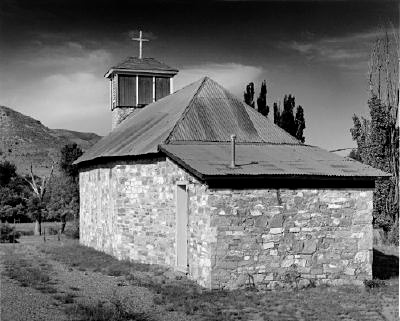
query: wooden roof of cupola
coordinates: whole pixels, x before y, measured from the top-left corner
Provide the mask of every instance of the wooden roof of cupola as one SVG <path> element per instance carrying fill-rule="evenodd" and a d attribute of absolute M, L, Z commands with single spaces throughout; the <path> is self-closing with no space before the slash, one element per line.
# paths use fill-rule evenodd
<path fill-rule="evenodd" d="M 105 75 L 106 78 L 110 78 L 117 73 L 138 75 L 139 74 L 160 74 L 172 77 L 178 73 L 178 70 L 158 61 L 153 58 L 147 58 L 143 57 L 143 47 L 142 49 L 143 42 L 147 42 L 150 40 L 143 38 L 143 34 L 141 30 L 139 32 L 139 36 L 130 39 L 139 43 L 139 53 L 138 57 L 129 57 L 115 66 L 110 68 L 108 72 Z"/>
<path fill-rule="evenodd" d="M 126 57 L 126 59 L 114 66 L 109 69 L 105 75 L 106 78 L 110 78 L 114 73 L 123 74 L 161 74 L 171 76 L 178 74 L 178 70 L 167 65 L 153 58 Z"/>

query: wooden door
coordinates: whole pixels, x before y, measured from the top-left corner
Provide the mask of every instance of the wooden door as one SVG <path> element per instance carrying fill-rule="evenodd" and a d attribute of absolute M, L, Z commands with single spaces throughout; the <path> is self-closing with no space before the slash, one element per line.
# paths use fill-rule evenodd
<path fill-rule="evenodd" d="M 176 264 L 178 270 L 186 272 L 188 267 L 187 246 L 188 240 L 187 236 L 188 224 L 188 197 L 187 188 L 185 184 L 179 185 L 177 187 L 177 193 L 176 216 Z"/>

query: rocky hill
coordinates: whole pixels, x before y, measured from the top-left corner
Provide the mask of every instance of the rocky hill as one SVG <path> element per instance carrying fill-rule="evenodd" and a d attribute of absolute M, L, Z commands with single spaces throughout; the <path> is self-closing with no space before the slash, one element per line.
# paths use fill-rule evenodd
<path fill-rule="evenodd" d="M 0 106 L 0 161 L 8 160 L 15 164 L 19 173 L 24 174 L 29 172 L 30 165 L 32 164 L 36 175 L 45 175 L 49 173 L 52 163 L 57 163 L 59 159 L 61 149 L 64 145 L 75 142 L 84 150 L 86 150 L 99 140 L 101 137 L 93 133 L 86 133 L 73 131 L 62 129 L 50 129 L 45 126 L 39 121 L 16 111 L 8 107 Z M 56 165 L 54 169 L 58 169 Z"/>

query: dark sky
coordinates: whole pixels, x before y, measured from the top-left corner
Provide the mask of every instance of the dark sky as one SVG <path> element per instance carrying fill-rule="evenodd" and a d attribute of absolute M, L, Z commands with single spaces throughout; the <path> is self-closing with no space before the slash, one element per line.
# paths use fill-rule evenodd
<path fill-rule="evenodd" d="M 181 70 L 175 80 L 176 89 L 207 75 L 219 82 L 241 98 L 246 82 L 255 81 L 257 94 L 262 80 L 267 79 L 268 104 L 282 100 L 284 94 L 294 93 L 297 104 L 304 106 L 306 121 L 306 142 L 329 149 L 353 146 L 349 130 L 353 113 L 366 114 L 368 56 L 374 41 L 389 21 L 398 30 L 399 2 L 381 1 L 332 1 L 291 1 L 255 1 L 214 2 L 208 1 L 79 1 L 16 1 L 2 0 L 0 6 L 0 103 L 37 118 L 49 127 L 95 132 L 104 135 L 110 130 L 109 92 L 108 83 L 103 77 L 108 68 L 130 55 L 137 55 L 137 44 L 131 41 L 129 35 L 135 35 L 140 28 L 151 41 L 144 44 L 144 56 L 153 57 Z"/>

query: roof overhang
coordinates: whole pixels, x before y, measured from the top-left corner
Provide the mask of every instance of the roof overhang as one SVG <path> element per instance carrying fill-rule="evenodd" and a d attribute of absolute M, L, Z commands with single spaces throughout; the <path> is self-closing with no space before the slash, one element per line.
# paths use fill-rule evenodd
<path fill-rule="evenodd" d="M 375 180 L 378 178 L 374 176 L 342 176 L 326 175 L 304 174 L 237 174 L 233 173 L 229 174 L 213 175 L 209 175 L 201 172 L 195 168 L 188 162 L 168 150 L 167 146 L 159 145 L 159 151 L 164 154 L 173 162 L 190 173 L 197 179 L 203 183 L 207 184 L 211 188 L 226 188 L 239 189 L 262 188 L 287 188 L 291 189 L 306 188 L 323 188 L 334 189 L 363 188 L 372 189 L 375 187 Z"/>
<path fill-rule="evenodd" d="M 117 74 L 132 75 L 142 75 L 163 76 L 167 76 L 171 77 L 175 76 L 178 72 L 178 70 L 156 70 L 158 69 L 151 70 L 153 69 L 147 70 L 143 70 L 137 69 L 139 70 L 133 70 L 118 68 L 110 68 L 112 69 L 108 70 L 104 76 L 105 78 L 109 78 L 113 76 L 114 74 L 119 73 Z"/>
<path fill-rule="evenodd" d="M 92 159 L 81 161 L 77 160 L 72 163 L 75 165 L 77 165 L 80 170 L 91 167 L 95 166 L 104 167 L 104 166 L 111 167 L 117 163 L 126 162 L 130 162 L 143 161 L 161 159 L 165 159 L 165 155 L 159 151 L 155 153 L 150 153 L 139 155 L 132 155 L 110 156 L 103 156 Z"/>

